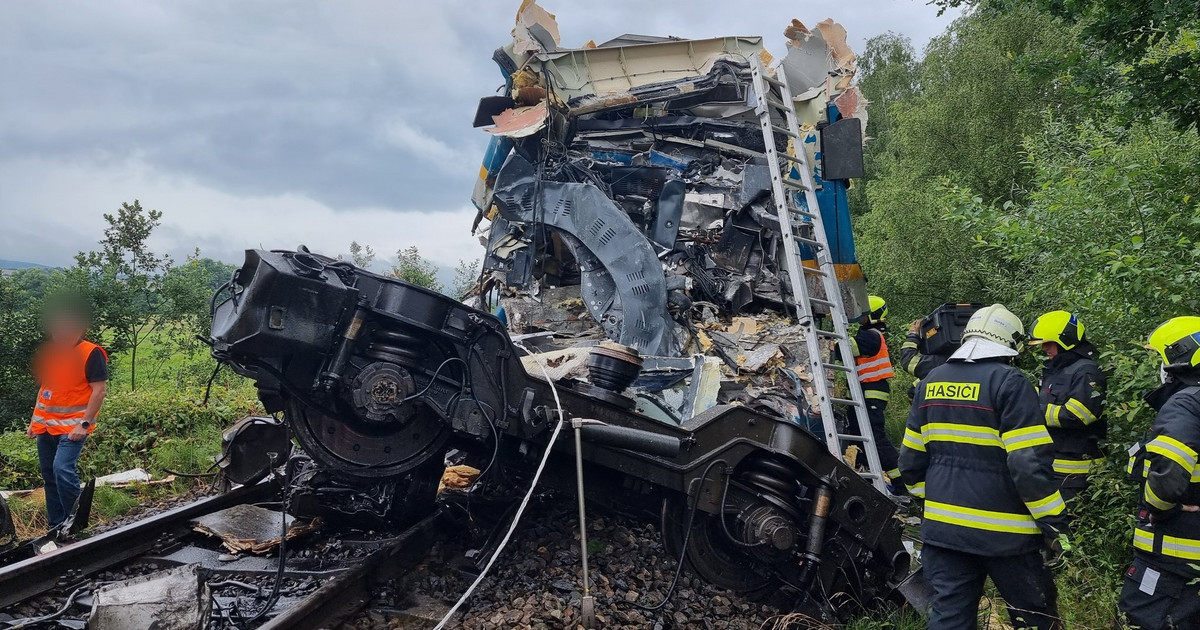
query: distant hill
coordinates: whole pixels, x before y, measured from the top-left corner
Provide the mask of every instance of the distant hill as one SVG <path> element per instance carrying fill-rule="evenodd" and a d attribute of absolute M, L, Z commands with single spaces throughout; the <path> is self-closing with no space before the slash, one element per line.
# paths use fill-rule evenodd
<path fill-rule="evenodd" d="M 37 268 L 50 268 L 49 266 L 36 263 L 32 263 L 28 262 L 0 259 L 0 269 L 14 269 Z"/>

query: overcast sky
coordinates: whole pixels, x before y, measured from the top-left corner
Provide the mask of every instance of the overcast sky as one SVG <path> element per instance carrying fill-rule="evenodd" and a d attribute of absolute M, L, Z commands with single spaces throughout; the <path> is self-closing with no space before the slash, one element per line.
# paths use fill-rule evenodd
<path fill-rule="evenodd" d="M 413 243 L 444 269 L 482 252 L 468 230 L 474 213 L 469 198 L 487 136 L 470 126 L 478 97 L 494 93 L 502 80 L 490 53 L 507 42 L 518 0 L 327 0 L 231 1 L 57 0 L 53 2 L 0 1 L 0 258 L 66 266 L 75 252 L 92 247 L 103 231 L 102 215 L 135 198 L 165 214 L 153 245 L 180 258 L 198 246 L 204 255 L 239 263 L 246 247 L 292 248 L 303 242 L 316 251 L 343 253 L 354 239 L 387 254 Z M 867 38 L 890 30 L 909 36 L 919 49 L 951 21 L 921 0 L 862 0 L 769 2 L 757 0 L 652 3 L 639 0 L 540 0 L 558 18 L 564 47 L 605 40 L 625 32 L 675 36 L 764 35 L 769 50 L 783 51 L 782 27 L 794 16 L 809 25 L 830 16 L 847 26 L 851 45 L 860 53 Z"/>

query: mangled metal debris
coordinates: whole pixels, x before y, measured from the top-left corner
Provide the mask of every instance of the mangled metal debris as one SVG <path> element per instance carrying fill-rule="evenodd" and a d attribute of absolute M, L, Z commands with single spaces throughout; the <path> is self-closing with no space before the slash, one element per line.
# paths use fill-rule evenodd
<path fill-rule="evenodd" d="M 668 551 L 708 582 L 740 593 L 792 588 L 797 606 L 827 622 L 884 599 L 911 567 L 892 502 L 814 436 L 809 350 L 782 264 L 785 230 L 813 244 L 815 212 L 821 212 L 835 266 L 825 261 L 819 271 L 836 273 L 848 312 L 866 310 L 862 273 L 854 256 L 845 191 L 861 150 L 863 100 L 852 92 L 853 57 L 832 21 L 810 31 L 794 23 L 787 56 L 805 72 L 827 68 L 818 83 L 790 76 L 787 62 L 774 67 L 796 87 L 800 131 L 776 132 L 793 107 L 760 105 L 763 98 L 784 99 L 787 88 L 763 89 L 769 59 L 760 36 L 684 40 L 632 35 L 575 49 L 563 48 L 553 16 L 530 0 L 522 3 L 510 43 L 493 56 L 506 78 L 506 93 L 481 100 L 474 122 L 493 134 L 472 200 L 480 211 L 475 223 L 487 244 L 483 284 L 470 304 L 309 251 L 248 250 L 244 265 L 214 299 L 213 356 L 255 381 L 265 410 L 282 417 L 302 450 L 287 461 L 293 507 L 405 519 L 437 506 L 468 529 L 477 529 L 485 505 L 507 515 L 539 489 L 531 476 L 550 488 L 576 492 L 571 466 L 589 476 L 585 496 L 657 519 Z M 782 178 L 796 183 L 800 151 L 808 152 L 817 189 L 795 200 L 807 222 L 782 211 Z M 578 426 L 578 447 L 556 439 L 563 425 Z M 486 559 L 502 536 L 491 528 L 479 557 Z M 814 283 L 809 293 L 834 298 Z"/>
<path fill-rule="evenodd" d="M 728 378 L 767 373 L 776 381 L 775 369 L 806 363 L 802 344 L 771 338 L 780 325 L 765 331 L 748 346 L 712 329 L 740 316 L 788 312 L 791 300 L 782 266 L 781 227 L 769 202 L 772 169 L 762 157 L 764 137 L 749 94 L 749 59 L 773 60 L 760 37 L 724 37 L 696 41 L 631 35 L 574 49 L 562 47 L 553 15 L 532 2 L 521 4 L 510 44 L 493 55 L 508 83 L 507 94 L 482 100 L 476 122 L 493 135 L 473 197 L 488 245 L 482 297 L 496 296 L 513 332 L 554 331 L 564 347 L 608 338 L 653 356 L 682 357 L 704 354 L 721 358 Z M 849 177 L 861 175 L 861 148 L 866 121 L 866 102 L 852 83 L 857 61 L 841 25 L 826 19 L 811 29 L 795 19 L 783 29 L 788 44 L 774 71 L 787 73 L 802 134 L 778 150 L 808 152 L 847 310 L 855 313 L 865 308 L 865 284 L 855 257 L 846 198 Z"/>
<path fill-rule="evenodd" d="M 95 593 L 87 627 L 96 630 L 200 630 L 207 627 L 212 601 L 211 591 L 200 572 L 199 565 L 191 564 L 152 573 L 100 587 Z"/>
<path fill-rule="evenodd" d="M 197 532 L 220 538 L 224 547 L 233 553 L 265 554 L 279 547 L 286 523 L 287 540 L 309 533 L 320 527 L 319 520 L 299 520 L 287 514 L 252 505 L 243 504 L 202 516 L 189 522 Z"/>

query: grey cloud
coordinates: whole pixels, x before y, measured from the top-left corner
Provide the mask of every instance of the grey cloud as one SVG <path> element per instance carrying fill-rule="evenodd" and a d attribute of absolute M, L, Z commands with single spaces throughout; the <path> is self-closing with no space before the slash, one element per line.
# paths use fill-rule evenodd
<path fill-rule="evenodd" d="M 191 242 L 226 258 L 246 245 L 294 246 L 274 241 L 270 232 L 222 240 L 176 215 L 200 211 L 203 220 L 235 231 L 261 199 L 309 199 L 340 214 L 348 224 L 363 220 L 364 242 L 381 229 L 379 212 L 460 212 L 468 200 L 487 135 L 469 127 L 478 97 L 491 93 L 503 82 L 491 58 L 493 49 L 507 42 L 518 0 L 401 1 L 389 0 L 183 0 L 172 2 L 60 0 L 58 2 L 0 2 L 0 220 L 0 258 L 27 257 L 61 264 L 99 238 L 99 213 L 150 192 L 136 188 L 154 184 L 154 192 L 171 203 L 154 205 L 167 213 L 164 229 L 178 257 L 187 253 Z M 564 47 L 603 41 L 626 32 L 700 37 L 763 34 L 769 49 L 782 52 L 784 24 L 794 16 L 810 24 L 831 15 L 846 26 L 856 51 L 869 36 L 891 30 L 909 35 L 919 47 L 950 20 L 935 17 L 935 8 L 913 0 L 843 0 L 836 4 L 695 0 L 684 5 L 627 0 L 540 0 L 559 19 Z M 47 179 L 68 171 L 76 185 L 90 191 L 87 199 Z M 414 234 L 414 243 L 433 242 L 430 234 Z"/>

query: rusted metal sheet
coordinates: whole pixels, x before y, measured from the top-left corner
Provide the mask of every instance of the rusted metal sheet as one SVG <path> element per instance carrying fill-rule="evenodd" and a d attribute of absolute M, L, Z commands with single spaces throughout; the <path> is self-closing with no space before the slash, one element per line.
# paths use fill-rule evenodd
<path fill-rule="evenodd" d="M 306 534 L 318 528 L 321 523 L 317 520 L 300 520 L 283 513 L 248 504 L 243 504 L 196 518 L 189 522 L 196 531 L 221 539 L 224 547 L 234 553 L 265 554 L 279 546 L 286 522 L 288 540 Z"/>

